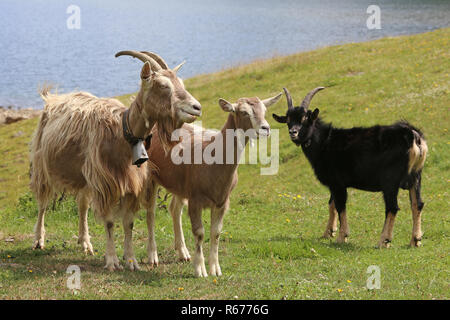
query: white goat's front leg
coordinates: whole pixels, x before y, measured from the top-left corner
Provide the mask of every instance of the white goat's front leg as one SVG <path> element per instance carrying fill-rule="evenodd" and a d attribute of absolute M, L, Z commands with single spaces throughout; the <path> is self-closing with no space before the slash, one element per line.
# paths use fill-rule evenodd
<path fill-rule="evenodd" d="M 155 239 L 155 215 L 156 203 L 158 187 L 155 183 L 152 183 L 148 191 L 149 195 L 147 213 L 146 219 L 147 217 L 148 239 L 148 248 L 147 246 L 148 254 L 148 264 L 157 266 L 159 262 L 158 260 L 157 247 Z"/>
<path fill-rule="evenodd" d="M 223 218 L 227 208 L 228 202 L 224 207 L 220 208 L 211 208 L 211 218 L 210 241 L 210 254 L 209 259 L 210 273 L 211 275 L 220 276 L 222 275 L 221 269 L 219 264 L 218 253 L 219 239 L 223 224 Z"/>
<path fill-rule="evenodd" d="M 92 245 L 90 241 L 89 231 L 88 224 L 88 213 L 90 198 L 89 200 L 89 195 L 85 192 L 80 192 L 77 196 L 77 202 L 79 214 L 79 232 L 78 243 L 82 245 L 83 251 L 87 254 L 93 255 L 94 253 Z"/>
<path fill-rule="evenodd" d="M 191 257 L 185 243 L 184 235 L 182 227 L 183 200 L 175 195 L 174 194 L 169 207 L 169 211 L 171 215 L 173 220 L 173 224 L 175 239 L 175 248 L 181 261 L 190 261 Z"/>
<path fill-rule="evenodd" d="M 124 258 L 126 266 L 132 271 L 137 270 L 141 270 L 135 257 L 132 242 L 132 235 L 134 223 L 133 224 L 134 217 L 134 213 L 127 209 L 123 214 L 123 225 L 125 237 L 124 238 Z"/>
<path fill-rule="evenodd" d="M 106 235 L 106 244 L 105 263 L 106 261 L 105 269 L 112 271 L 119 269 L 124 269 L 120 265 L 116 252 L 115 248 L 114 239 L 114 225 L 113 218 L 111 214 L 104 218 L 104 223 Z"/>
<path fill-rule="evenodd" d="M 44 227 L 45 214 L 48 203 L 47 201 L 38 201 L 39 210 L 38 215 L 38 219 L 36 223 L 34 228 L 35 234 L 35 240 L 32 248 L 35 249 L 44 249 L 45 243 L 45 225 Z"/>
<path fill-rule="evenodd" d="M 203 242 L 204 238 L 204 230 L 201 218 L 202 216 L 202 209 L 193 201 L 189 201 L 188 211 L 191 222 L 192 231 L 194 235 L 195 241 L 195 251 L 193 260 L 195 276 L 200 277 L 207 277 L 207 275 L 202 247 Z"/>

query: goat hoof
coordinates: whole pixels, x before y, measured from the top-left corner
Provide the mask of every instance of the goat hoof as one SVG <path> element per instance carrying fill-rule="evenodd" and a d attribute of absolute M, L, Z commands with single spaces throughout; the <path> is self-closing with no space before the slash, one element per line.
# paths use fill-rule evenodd
<path fill-rule="evenodd" d="M 204 265 L 202 266 L 203 265 L 199 265 L 195 267 L 195 276 L 198 277 L 208 277 L 208 275 L 206 271 L 206 267 Z"/>
<path fill-rule="evenodd" d="M 186 262 L 191 260 L 191 257 L 187 248 L 186 247 L 176 250 L 178 251 L 179 261 Z"/>
<path fill-rule="evenodd" d="M 133 256 L 132 258 L 128 258 L 126 264 L 127 268 L 131 271 L 139 271 L 141 270 L 137 261 Z"/>
<path fill-rule="evenodd" d="M 222 274 L 221 269 L 219 264 L 212 264 L 210 267 L 210 274 L 213 276 L 222 276 Z"/>
<path fill-rule="evenodd" d="M 191 259 L 190 255 L 189 257 L 179 257 L 179 261 L 182 262 L 189 262 Z"/>
<path fill-rule="evenodd" d="M 87 255 L 94 255 L 93 247 L 89 240 L 88 242 L 84 240 L 82 242 L 81 240 L 82 249 L 83 247 L 83 252 Z"/>
<path fill-rule="evenodd" d="M 322 236 L 323 239 L 329 239 L 335 237 L 336 233 L 336 230 L 327 229 Z"/>
<path fill-rule="evenodd" d="M 196 277 L 200 278 L 204 277 L 208 277 L 208 275 L 205 271 L 205 273 L 201 271 L 196 271 L 195 274 Z"/>
<path fill-rule="evenodd" d="M 148 262 L 151 266 L 155 266 L 155 267 L 159 265 L 158 256 L 156 251 L 154 252 L 150 252 L 148 256 Z"/>
<path fill-rule="evenodd" d="M 105 270 L 106 268 L 109 272 L 113 272 L 119 270 L 123 270 L 123 267 L 119 265 L 113 264 L 106 264 L 104 268 Z"/>
<path fill-rule="evenodd" d="M 412 238 L 410 244 L 411 247 L 419 247 L 423 244 L 421 244 L 421 239 L 418 239 Z"/>
<path fill-rule="evenodd" d="M 44 249 L 45 245 L 44 244 L 44 240 L 42 239 L 38 240 L 36 240 L 33 245 L 32 248 L 33 250 L 38 249 Z"/>
<path fill-rule="evenodd" d="M 106 256 L 105 255 L 106 264 L 104 268 L 111 272 L 115 271 L 116 270 L 122 270 L 123 268 L 120 264 L 118 259 L 117 256 L 110 257 Z"/>
<path fill-rule="evenodd" d="M 385 239 L 384 240 L 380 240 L 380 242 L 378 244 L 378 248 L 390 248 L 391 244 L 391 240 Z"/>
<path fill-rule="evenodd" d="M 349 242 L 348 241 L 348 236 L 343 236 L 339 235 L 337 239 L 337 243 L 340 244 Z"/>

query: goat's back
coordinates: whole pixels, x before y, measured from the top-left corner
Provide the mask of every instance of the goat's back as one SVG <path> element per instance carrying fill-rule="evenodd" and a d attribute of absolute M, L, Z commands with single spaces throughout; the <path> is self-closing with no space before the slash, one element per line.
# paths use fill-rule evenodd
<path fill-rule="evenodd" d="M 88 93 L 80 92 L 59 95 L 46 92 L 41 94 L 46 104 L 36 132 L 33 139 L 31 151 L 32 171 L 31 186 L 38 196 L 42 189 L 47 191 L 42 194 L 43 199 L 56 190 L 65 189 L 76 191 L 86 187 L 94 192 L 93 204 L 96 210 L 103 212 L 105 207 L 110 207 L 112 202 L 127 193 L 133 193 L 137 195 L 142 187 L 146 171 L 131 165 L 131 148 L 123 138 L 121 122 L 121 115 L 126 108 L 117 99 L 98 98 Z"/>
<path fill-rule="evenodd" d="M 392 183 L 399 184 L 413 171 L 417 172 L 422 169 L 427 150 L 425 138 L 419 130 L 403 120 L 388 126 L 375 126 L 367 128 L 361 128 L 341 129 L 333 128 L 330 135 L 322 147 L 320 154 L 316 159 L 313 168 L 320 181 L 326 185 L 338 185 L 371 191 L 381 191 Z M 419 151 L 417 144 L 422 145 Z"/>

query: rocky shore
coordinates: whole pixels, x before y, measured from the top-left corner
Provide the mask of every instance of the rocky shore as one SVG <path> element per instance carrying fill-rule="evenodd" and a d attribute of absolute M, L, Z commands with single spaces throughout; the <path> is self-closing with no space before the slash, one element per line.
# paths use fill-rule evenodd
<path fill-rule="evenodd" d="M 18 121 L 19 121 L 36 117 L 40 116 L 42 110 L 38 110 L 30 108 L 22 108 L 24 109 L 9 107 L 7 108 L 0 106 L 0 125 L 4 125 L 14 123 Z"/>

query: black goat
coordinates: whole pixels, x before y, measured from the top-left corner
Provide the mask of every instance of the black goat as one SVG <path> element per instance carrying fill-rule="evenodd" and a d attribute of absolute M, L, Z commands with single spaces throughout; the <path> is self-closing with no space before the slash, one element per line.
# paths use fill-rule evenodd
<path fill-rule="evenodd" d="M 378 247 L 388 247 L 392 239 L 392 234 L 395 217 L 398 210 L 397 197 L 399 188 L 408 189 L 412 211 L 413 226 L 411 246 L 420 246 L 422 234 L 421 227 L 421 212 L 424 205 L 420 197 L 421 181 L 421 173 L 428 149 L 423 133 L 405 121 L 398 122 L 389 126 L 375 126 L 367 128 L 356 127 L 349 129 L 339 129 L 321 121 L 318 108 L 313 111 L 308 110 L 311 98 L 324 87 L 319 87 L 309 92 L 299 107 L 294 107 L 288 90 L 284 88 L 288 104 L 287 116 L 280 116 L 273 114 L 274 119 L 281 123 L 287 123 L 291 140 L 302 149 L 313 168 L 315 174 L 321 183 L 329 188 L 331 195 L 329 202 L 329 220 L 323 236 L 327 238 L 332 237 L 337 230 L 337 216 L 339 216 L 340 228 L 337 243 L 346 242 L 349 232 L 346 217 L 347 188 L 354 188 L 373 192 L 382 191 L 385 203 L 385 222 Z"/>

